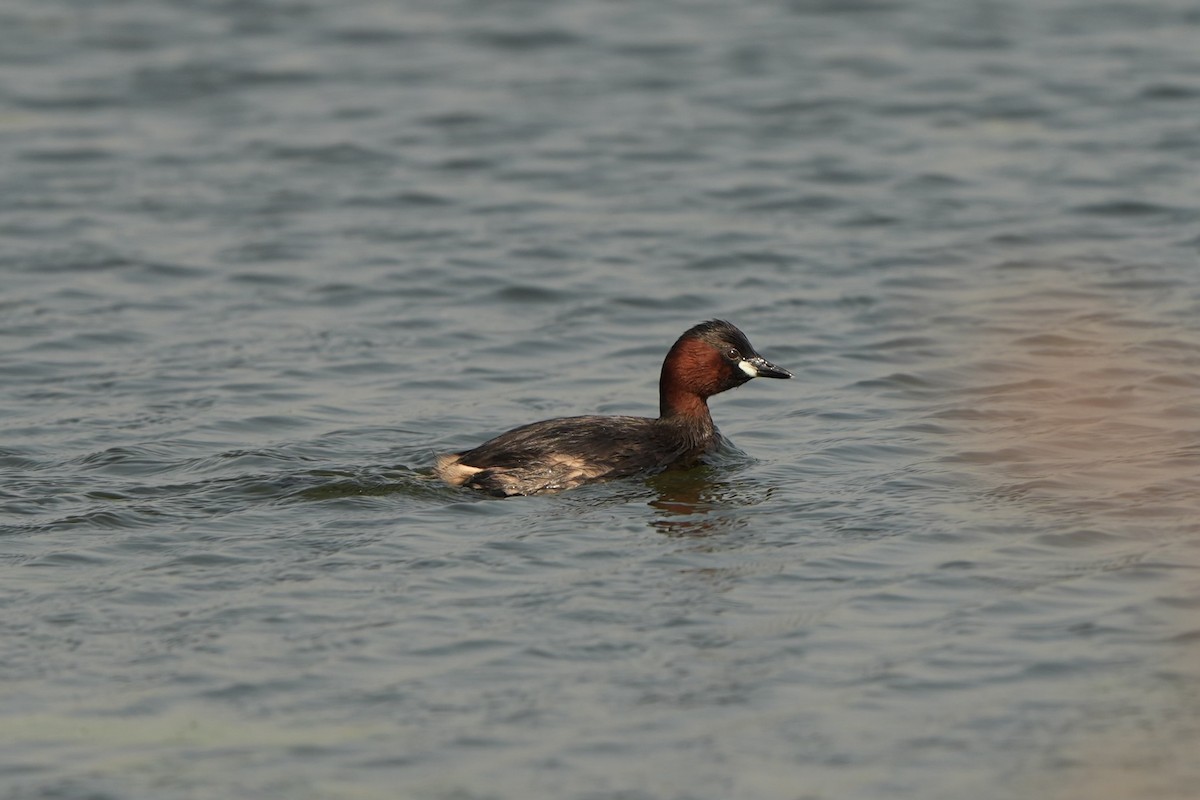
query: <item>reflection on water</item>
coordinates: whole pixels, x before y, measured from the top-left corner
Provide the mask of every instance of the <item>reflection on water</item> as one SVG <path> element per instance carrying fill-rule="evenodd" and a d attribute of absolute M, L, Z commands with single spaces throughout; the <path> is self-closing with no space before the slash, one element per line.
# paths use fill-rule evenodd
<path fill-rule="evenodd" d="M 1200 361 L 1195 345 L 1196 319 L 1165 299 L 1173 286 L 1148 268 L 1124 271 L 1116 293 L 1113 276 L 1101 274 L 1082 282 L 1055 270 L 1024 270 L 1019 287 L 997 289 L 977 311 L 991 326 L 977 341 L 970 382 L 932 415 L 956 427 L 953 453 L 942 460 L 983 479 L 985 498 L 997 514 L 1019 514 L 1020 527 L 1034 534 L 1013 541 L 1007 551 L 1021 556 L 991 574 L 1051 603 L 1092 591 L 1103 580 L 1108 587 L 1149 582 L 1160 600 L 1128 620 L 1126 608 L 1106 607 L 1103 592 L 1087 604 L 1085 629 L 1145 648 L 1161 649 L 1154 675 L 1131 673 L 1128 681 L 1100 686 L 1092 719 L 1076 724 L 1055 743 L 1059 757 L 1039 768 L 1029 790 L 1033 795 L 1065 799 L 1175 796 L 1185 764 L 1194 763 L 1200 715 L 1197 662 L 1178 653 L 1173 633 L 1185 622 L 1179 604 L 1194 612 L 1200 593 L 1194 568 L 1177 569 L 1180 554 L 1195 546 L 1200 524 Z M 1071 638 L 1072 627 L 1064 625 L 1063 640 Z M 1031 628 L 1052 629 L 1045 621 Z"/>
<path fill-rule="evenodd" d="M 725 533 L 746 526 L 747 518 L 738 510 L 766 502 L 772 494 L 770 488 L 730 478 L 725 470 L 719 471 L 707 467 L 660 474 L 647 481 L 658 496 L 648 504 L 657 511 L 649 525 L 660 533 L 676 537 L 705 537 Z"/>
<path fill-rule="evenodd" d="M 936 417 L 965 420 L 958 439 L 964 446 L 946 461 L 995 477 L 994 496 L 1019 499 L 1028 506 L 1110 530 L 1123 531 L 1130 517 L 1143 521 L 1143 533 L 1151 536 L 1157 518 L 1167 525 L 1163 533 L 1200 532 L 1200 408 L 1197 352 L 1138 314 L 1148 292 L 1156 294 L 1163 288 L 1148 278 L 1116 294 L 1087 285 L 1067 284 L 1061 272 L 1026 273 L 1018 291 L 1001 292 L 982 309 L 993 322 L 993 329 L 981 338 L 975 358 L 976 383 L 956 393 L 960 402 L 938 410 Z"/>

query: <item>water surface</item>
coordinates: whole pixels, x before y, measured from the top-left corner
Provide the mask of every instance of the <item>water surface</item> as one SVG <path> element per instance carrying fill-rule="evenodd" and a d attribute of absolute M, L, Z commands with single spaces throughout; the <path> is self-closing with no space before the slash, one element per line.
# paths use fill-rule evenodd
<path fill-rule="evenodd" d="M 11 0 L 0 13 L 0 144 L 8 185 L 0 200 L 0 796 L 15 798 L 823 799 L 1192 798 L 1200 781 L 1200 281 L 1197 183 L 1200 15 L 1189 2 L 664 2 L 211 2 Z M 715 420 L 746 456 L 702 470 L 497 502 L 431 481 L 433 457 L 538 418 L 583 413 L 653 414 L 660 358 L 683 329 L 716 315 L 733 320 L 796 381 L 757 381 L 712 401 Z"/>

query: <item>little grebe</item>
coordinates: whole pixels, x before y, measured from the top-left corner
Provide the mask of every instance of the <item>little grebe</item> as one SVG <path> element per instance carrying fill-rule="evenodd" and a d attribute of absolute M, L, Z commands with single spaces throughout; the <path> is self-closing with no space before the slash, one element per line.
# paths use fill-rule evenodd
<path fill-rule="evenodd" d="M 517 427 L 465 452 L 439 455 L 435 474 L 451 485 L 466 486 L 499 496 L 526 495 L 556 491 L 591 482 L 692 466 L 719 446 L 722 437 L 714 425 L 706 401 L 709 396 L 740 386 L 755 377 L 790 378 L 792 374 L 760 357 L 744 334 L 734 324 L 716 319 L 691 327 L 674 343 L 663 363 L 659 384 L 660 415 L 657 419 L 631 416 L 581 416 L 552 419 Z"/>

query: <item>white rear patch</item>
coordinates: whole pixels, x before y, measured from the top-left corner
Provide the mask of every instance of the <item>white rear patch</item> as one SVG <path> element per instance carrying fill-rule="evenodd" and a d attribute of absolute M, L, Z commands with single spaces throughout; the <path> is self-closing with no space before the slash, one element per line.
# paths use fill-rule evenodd
<path fill-rule="evenodd" d="M 462 464 L 458 462 L 459 454 L 443 454 L 436 457 L 435 473 L 448 484 L 455 486 L 461 486 L 475 473 L 482 471 L 480 468 Z"/>
<path fill-rule="evenodd" d="M 757 369 L 753 364 L 746 360 L 741 360 L 738 364 L 739 368 L 746 374 L 752 378 L 757 377 L 759 373 Z"/>

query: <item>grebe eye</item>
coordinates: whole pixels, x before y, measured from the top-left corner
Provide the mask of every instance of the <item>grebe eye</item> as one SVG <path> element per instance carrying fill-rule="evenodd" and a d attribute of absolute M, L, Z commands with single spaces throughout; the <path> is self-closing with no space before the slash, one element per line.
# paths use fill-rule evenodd
<path fill-rule="evenodd" d="M 741 359 L 739 351 L 735 348 L 730 348 L 726 354 L 729 359 L 737 361 Z"/>

